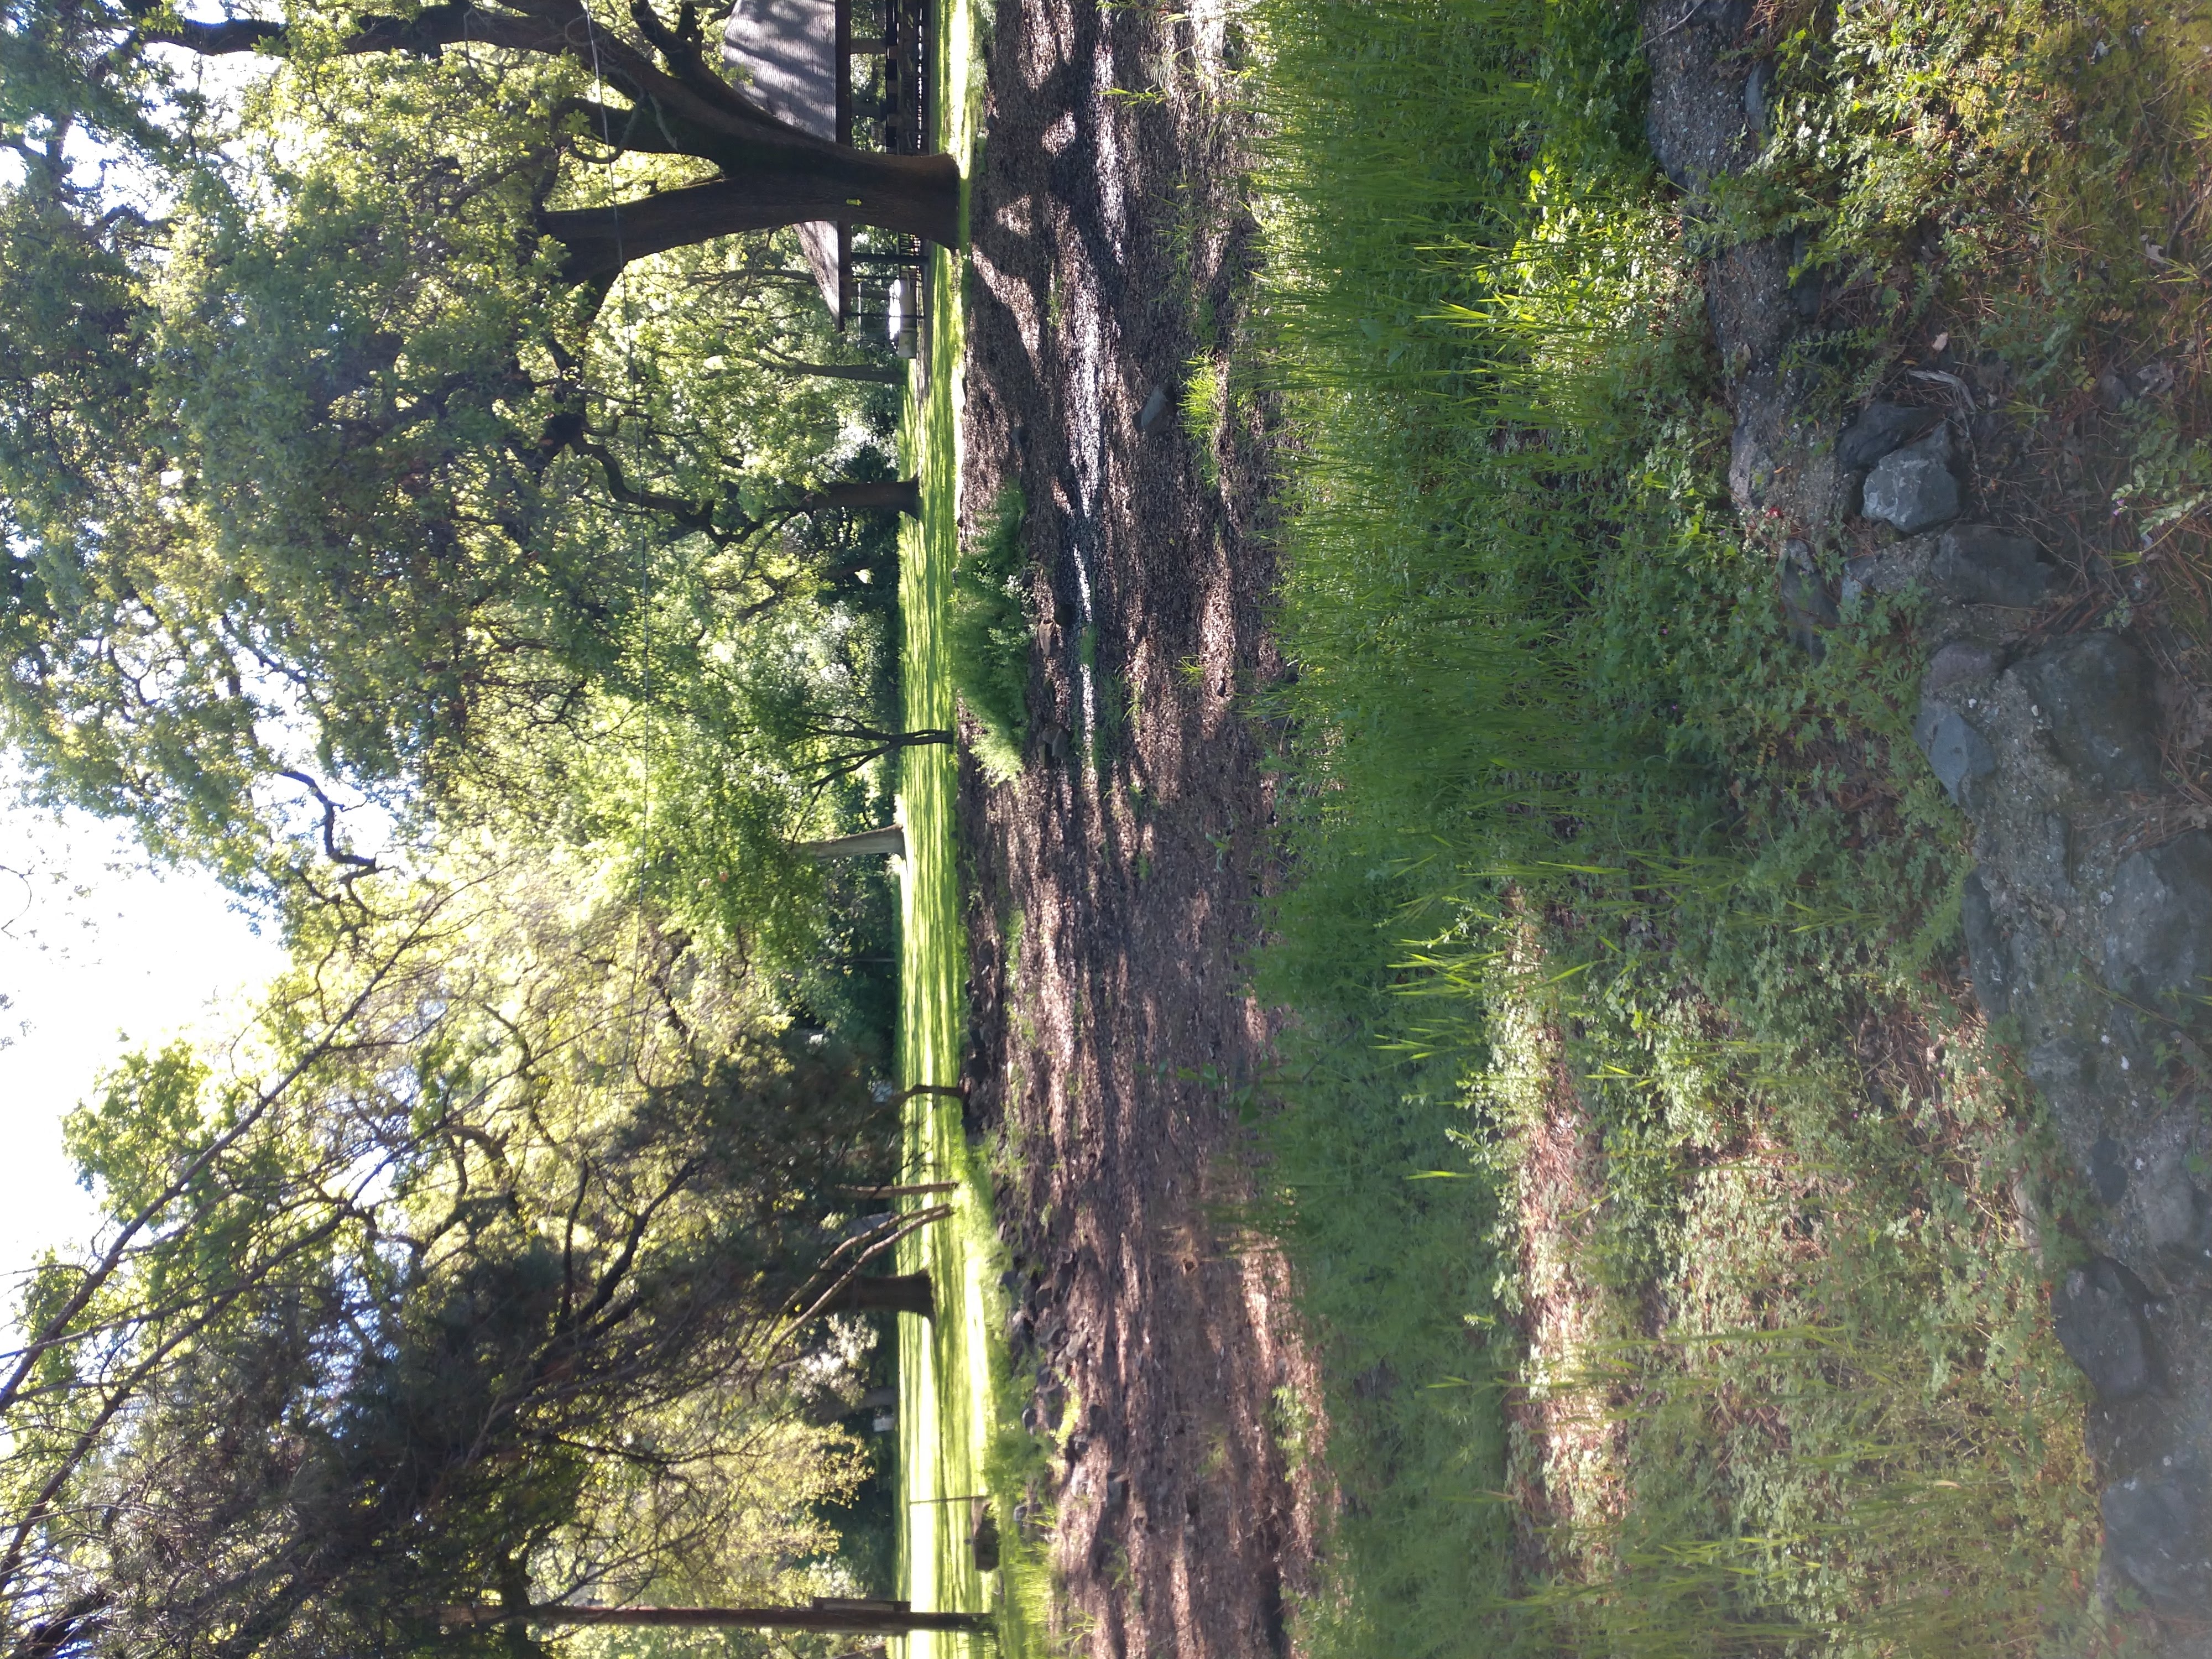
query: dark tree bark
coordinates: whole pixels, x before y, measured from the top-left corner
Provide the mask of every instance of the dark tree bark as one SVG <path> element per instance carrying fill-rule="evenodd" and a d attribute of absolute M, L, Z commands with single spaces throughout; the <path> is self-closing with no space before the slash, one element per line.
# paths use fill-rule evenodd
<path fill-rule="evenodd" d="M 833 219 L 953 246 L 959 240 L 959 173 L 952 157 L 857 151 L 781 122 L 709 65 L 696 9 L 687 3 L 672 27 L 643 0 L 629 9 L 642 43 L 589 17 L 580 0 L 507 0 L 495 5 L 447 0 L 427 6 L 411 18 L 367 15 L 343 46 L 351 54 L 396 52 L 431 56 L 454 46 L 566 57 L 629 102 L 626 107 L 580 98 L 566 100 L 556 115 L 556 141 L 567 144 L 572 131 L 612 149 L 689 155 L 714 164 L 722 177 L 606 207 L 541 212 L 538 224 L 567 249 L 563 274 L 580 285 L 607 282 L 631 260 L 728 234 Z M 287 47 L 290 26 L 276 21 L 245 19 L 211 23 L 155 24 L 138 36 L 210 56 Z M 141 16 L 154 9 L 150 0 L 131 6 Z"/>
<path fill-rule="evenodd" d="M 929 1275 L 923 1272 L 869 1277 L 854 1277 L 817 1306 L 818 1313 L 887 1311 L 914 1314 L 925 1318 L 933 1317 L 933 1293 Z"/>
<path fill-rule="evenodd" d="M 794 133 L 790 139 L 749 142 L 744 148 L 759 152 L 743 173 L 611 207 L 550 211 L 539 216 L 541 227 L 568 250 L 562 274 L 580 285 L 612 277 L 630 260 L 722 236 L 822 220 L 845 220 L 952 246 L 957 243 L 959 178 L 957 165 L 949 155 L 909 155 L 849 150 Z"/>
<path fill-rule="evenodd" d="M 495 1607 L 441 1608 L 437 1619 L 447 1627 L 477 1628 L 503 1625 L 545 1625 L 706 1629 L 736 1628 L 775 1629 L 818 1632 L 898 1635 L 914 1632 L 973 1632 L 991 1628 L 988 1614 L 955 1612 L 914 1612 L 905 1601 L 837 1601 L 827 1598 L 812 1607 L 702 1607 L 536 1606 L 520 1611 Z"/>
<path fill-rule="evenodd" d="M 836 510 L 894 510 L 912 517 L 920 517 L 921 505 L 918 479 L 899 479 L 832 483 L 800 498 L 794 509 L 801 513 Z"/>
<path fill-rule="evenodd" d="M 902 386 L 908 378 L 906 369 L 861 365 L 824 364 L 793 359 L 763 361 L 763 366 L 775 373 L 794 377 L 810 376 Z"/>

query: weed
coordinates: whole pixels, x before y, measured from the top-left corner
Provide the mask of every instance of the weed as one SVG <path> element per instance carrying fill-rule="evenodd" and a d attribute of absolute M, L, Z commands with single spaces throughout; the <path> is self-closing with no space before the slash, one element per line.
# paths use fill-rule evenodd
<path fill-rule="evenodd" d="M 1028 615 L 1028 570 L 1023 536 L 1024 504 L 1018 487 L 1010 483 L 1002 489 L 983 534 L 963 550 L 954 573 L 948 629 L 948 649 L 954 685 L 977 726 L 975 750 L 994 781 L 1004 781 L 1018 774 L 1028 725 L 1027 694 L 1032 631 Z"/>
<path fill-rule="evenodd" d="M 1207 352 L 1191 357 L 1185 368 L 1181 410 L 1184 429 L 1196 453 L 1202 477 L 1210 491 L 1220 489 L 1219 451 L 1226 425 L 1228 399 L 1224 392 L 1225 367 Z"/>

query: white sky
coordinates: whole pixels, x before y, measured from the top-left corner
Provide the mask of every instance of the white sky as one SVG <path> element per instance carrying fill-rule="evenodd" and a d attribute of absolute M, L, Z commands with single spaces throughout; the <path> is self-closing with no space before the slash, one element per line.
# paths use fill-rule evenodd
<path fill-rule="evenodd" d="M 12 769 L 0 768 L 0 1284 L 9 1285 L 46 1246 L 82 1237 L 92 1224 L 91 1196 L 79 1187 L 61 1148 L 59 1121 L 125 1049 L 179 1032 L 264 983 L 283 963 L 274 928 L 259 934 L 211 878 L 195 869 L 155 872 L 132 842 L 98 818 L 24 807 L 14 799 Z M 236 1012 L 215 1023 L 222 1030 L 243 1022 Z"/>

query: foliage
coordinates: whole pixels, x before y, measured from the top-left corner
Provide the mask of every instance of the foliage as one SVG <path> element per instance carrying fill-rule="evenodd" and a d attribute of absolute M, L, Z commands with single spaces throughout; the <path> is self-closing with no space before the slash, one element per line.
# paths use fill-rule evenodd
<path fill-rule="evenodd" d="M 1018 774 L 1028 726 L 1027 696 L 1032 643 L 1024 523 L 1025 504 L 1018 483 L 1005 484 L 981 535 L 963 550 L 953 574 L 947 641 L 954 685 L 977 728 L 974 746 L 978 757 L 993 780 L 1003 782 Z"/>
<path fill-rule="evenodd" d="M 896 1121 L 848 1050 L 780 1027 L 763 988 L 690 950 L 585 867 L 488 860 L 419 893 L 386 881 L 356 888 L 382 915 L 320 917 L 248 1042 L 224 1054 L 173 1049 L 130 1057 L 68 1127 L 72 1151 L 109 1212 L 110 1233 L 88 1258 L 49 1257 L 18 1316 L 30 1340 L 0 1382 L 9 1529 L 0 1543 L 0 1633 L 17 1646 L 46 1626 L 58 1653 L 385 1650 L 419 1640 L 428 1608 L 499 1596 L 621 1595 L 672 1578 L 705 1590 L 773 1577 L 772 1559 L 820 1547 L 805 1504 L 854 1474 L 844 1443 L 793 1409 L 789 1364 L 805 1352 L 787 1316 L 864 1260 L 870 1239 L 848 1235 L 837 1184 L 880 1180 L 896 1164 Z"/>
<path fill-rule="evenodd" d="M 682 714 L 686 686 L 755 619 L 811 599 L 818 580 L 805 538 L 786 534 L 854 464 L 881 394 L 860 383 L 790 378 L 778 364 L 825 355 L 826 320 L 793 277 L 789 240 L 731 235 L 780 223 L 775 215 L 647 232 L 700 172 L 701 118 L 764 127 L 746 176 L 773 174 L 779 137 L 651 13 L 579 22 L 565 9 L 453 7 L 368 21 L 303 3 L 289 18 L 211 22 L 94 3 L 9 7 L 0 228 L 12 281 L 0 306 L 0 530 L 5 536 L 3 722 L 50 793 L 136 819 L 156 851 L 210 860 L 235 884 L 307 899 L 334 874 L 370 867 L 380 840 L 343 816 L 364 804 L 410 834 L 465 803 L 540 804 L 549 769 L 640 705 Z M 690 118 L 622 125 L 587 90 L 659 111 L 692 75 Z M 176 47 L 242 65 L 222 98 L 193 91 Z"/>

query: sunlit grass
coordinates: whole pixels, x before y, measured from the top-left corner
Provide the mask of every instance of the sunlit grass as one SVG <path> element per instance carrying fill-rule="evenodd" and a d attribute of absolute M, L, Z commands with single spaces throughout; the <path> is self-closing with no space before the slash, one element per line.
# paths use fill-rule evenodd
<path fill-rule="evenodd" d="M 981 1159 L 970 1159 L 957 1100 L 924 1094 L 909 1104 L 906 1140 L 908 1180 L 957 1182 L 952 1217 L 902 1245 L 900 1271 L 927 1270 L 934 1286 L 935 1319 L 900 1318 L 900 1486 L 902 1592 L 917 1610 L 998 1611 L 996 1636 L 915 1635 L 900 1643 L 908 1659 L 939 1659 L 992 1646 L 1017 1657 L 1042 1646 L 1042 1620 L 1031 1573 L 1022 1574 L 1025 1591 L 1006 1595 L 999 1581 L 1016 1575 L 1012 1492 L 993 1497 L 994 1516 L 1006 1537 L 1006 1573 L 979 1573 L 971 1545 L 972 1498 L 987 1493 L 987 1469 L 1011 1403 L 997 1379 L 1004 1368 L 994 1327 L 1002 1328 L 989 1176 Z M 959 543 L 961 373 L 964 353 L 960 251 L 932 249 L 927 282 L 932 328 L 901 438 L 902 464 L 922 482 L 923 515 L 902 526 L 901 544 L 902 675 L 907 728 L 951 727 L 956 710 L 947 640 L 954 564 Z M 898 1069 L 903 1084 L 951 1084 L 961 1060 L 966 942 L 961 922 L 954 826 L 957 761 L 951 749 L 934 746 L 904 751 L 898 805 L 908 848 L 900 870 L 902 911 Z M 954 0 L 937 34 L 939 141 L 972 173 L 980 131 L 981 31 L 987 19 Z"/>

